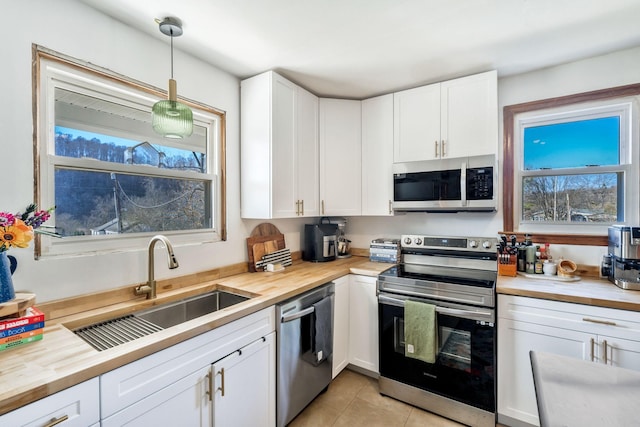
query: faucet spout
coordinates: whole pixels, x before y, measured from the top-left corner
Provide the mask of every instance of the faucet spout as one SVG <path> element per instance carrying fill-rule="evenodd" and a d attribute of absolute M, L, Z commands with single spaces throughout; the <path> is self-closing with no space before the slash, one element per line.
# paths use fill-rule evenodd
<path fill-rule="evenodd" d="M 157 294 L 156 287 L 156 282 L 154 276 L 154 271 L 155 267 L 154 262 L 154 254 L 155 244 L 159 241 L 163 243 L 168 255 L 168 269 L 176 269 L 179 265 L 174 253 L 173 248 L 168 238 L 162 235 L 157 235 L 152 237 L 148 245 L 148 280 L 146 285 L 139 285 L 135 290 L 135 294 L 138 295 L 146 294 L 147 299 L 155 299 Z"/>

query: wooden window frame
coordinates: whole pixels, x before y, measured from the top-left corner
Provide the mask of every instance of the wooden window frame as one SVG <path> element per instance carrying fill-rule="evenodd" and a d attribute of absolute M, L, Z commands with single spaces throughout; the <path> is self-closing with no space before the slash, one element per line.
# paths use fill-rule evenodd
<path fill-rule="evenodd" d="M 534 111 L 594 101 L 640 95 L 640 83 L 553 98 L 506 106 L 503 109 L 503 131 L 504 135 L 503 146 L 503 227 L 505 231 L 500 233 L 515 234 L 521 241 L 525 233 L 513 232 L 515 223 L 514 212 L 514 197 L 515 187 L 514 176 L 515 166 L 514 151 L 515 117 L 519 114 Z M 608 246 L 608 235 L 600 235 L 541 233 L 530 233 L 534 241 L 542 241 L 554 244 L 586 245 L 593 246 Z"/>

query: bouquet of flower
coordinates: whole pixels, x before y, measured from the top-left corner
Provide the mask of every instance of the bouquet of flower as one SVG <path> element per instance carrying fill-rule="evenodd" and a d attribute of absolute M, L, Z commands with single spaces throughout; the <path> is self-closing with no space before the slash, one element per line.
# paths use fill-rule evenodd
<path fill-rule="evenodd" d="M 24 213 L 20 213 L 13 214 L 5 212 L 0 212 L 0 252 L 6 251 L 13 247 L 26 248 L 34 235 L 34 230 L 40 228 L 50 217 L 50 213 L 56 208 L 53 207 L 47 210 L 39 210 L 35 204 L 30 204 L 26 209 Z"/>

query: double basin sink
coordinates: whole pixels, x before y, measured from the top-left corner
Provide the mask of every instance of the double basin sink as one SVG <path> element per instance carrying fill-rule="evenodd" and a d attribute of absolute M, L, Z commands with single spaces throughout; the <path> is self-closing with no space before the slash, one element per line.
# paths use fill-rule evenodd
<path fill-rule="evenodd" d="M 211 292 L 160 305 L 105 321 L 73 330 L 75 334 L 99 351 L 108 349 L 116 346 L 150 334 L 223 309 L 248 300 L 248 297 L 221 290 Z"/>

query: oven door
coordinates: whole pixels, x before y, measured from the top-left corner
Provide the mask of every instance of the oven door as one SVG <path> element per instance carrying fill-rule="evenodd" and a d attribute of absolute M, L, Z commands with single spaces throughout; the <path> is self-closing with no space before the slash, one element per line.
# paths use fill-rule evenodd
<path fill-rule="evenodd" d="M 408 297 L 395 294 L 380 293 L 378 297 L 379 301 L 379 341 L 380 375 L 387 378 L 444 396 L 495 413 L 495 386 L 496 340 L 495 313 L 494 309 L 461 305 L 411 297 L 412 300 L 436 305 L 438 344 L 439 351 L 435 363 L 431 364 L 405 356 L 404 327 L 404 302 Z"/>

